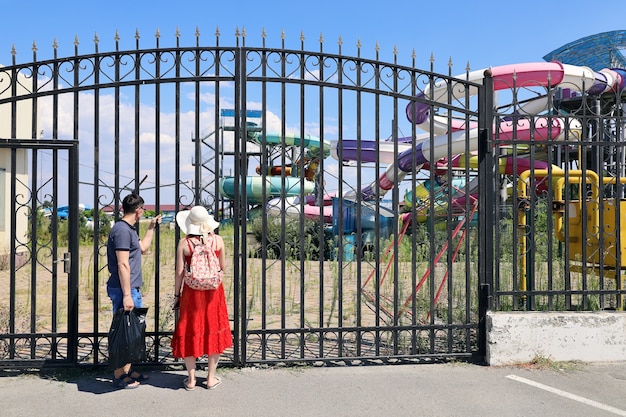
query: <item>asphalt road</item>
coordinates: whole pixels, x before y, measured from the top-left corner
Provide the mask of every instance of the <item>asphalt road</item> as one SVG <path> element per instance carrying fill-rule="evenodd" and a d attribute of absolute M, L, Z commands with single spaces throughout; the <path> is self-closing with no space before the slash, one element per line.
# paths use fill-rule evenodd
<path fill-rule="evenodd" d="M 218 369 L 223 384 L 211 391 L 199 386 L 194 391 L 185 391 L 182 386 L 185 371 L 150 371 L 148 380 L 135 390 L 114 390 L 109 372 L 62 378 L 29 374 L 22 374 L 0 377 L 0 416 L 210 416 L 387 416 L 521 416 L 580 417 L 626 416 L 626 362 L 590 364 L 552 364 L 542 367 L 489 367 L 463 363 L 367 366 Z M 207 375 L 201 369 L 198 373 L 199 384 Z"/>

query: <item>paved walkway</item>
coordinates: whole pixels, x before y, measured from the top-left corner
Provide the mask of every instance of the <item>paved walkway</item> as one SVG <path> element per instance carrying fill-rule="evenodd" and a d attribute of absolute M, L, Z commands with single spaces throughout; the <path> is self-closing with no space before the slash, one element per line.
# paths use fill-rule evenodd
<path fill-rule="evenodd" d="M 135 390 L 113 390 L 109 373 L 58 380 L 32 375 L 0 377 L 0 416 L 22 416 L 213 416 L 227 417 L 274 416 L 427 416 L 432 417 L 455 416 L 520 416 L 581 417 L 626 416 L 626 362 L 567 365 L 566 369 L 531 369 L 519 367 L 488 367 L 462 363 L 443 364 L 370 366 L 218 369 L 224 383 L 211 392 L 199 386 L 193 391 L 187 392 L 181 387 L 185 371 L 149 371 L 150 379 Z M 199 383 L 206 377 L 206 372 L 199 371 Z"/>

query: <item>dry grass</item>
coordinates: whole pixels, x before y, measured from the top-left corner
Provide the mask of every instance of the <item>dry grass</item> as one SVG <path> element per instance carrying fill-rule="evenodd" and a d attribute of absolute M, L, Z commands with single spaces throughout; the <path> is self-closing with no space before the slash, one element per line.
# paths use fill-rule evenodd
<path fill-rule="evenodd" d="M 579 361 L 555 361 L 549 358 L 538 356 L 534 358 L 530 362 L 518 363 L 512 366 L 519 368 L 531 370 L 540 370 L 544 371 L 549 370 L 561 372 L 572 372 L 581 369 L 583 363 Z"/>
<path fill-rule="evenodd" d="M 266 260 L 247 258 L 240 268 L 246 275 L 246 296 L 245 301 L 247 324 L 250 329 L 308 328 L 352 326 L 371 326 L 393 321 L 396 316 L 399 322 L 412 322 L 413 301 L 416 306 L 417 322 L 427 321 L 430 308 L 430 291 L 438 291 L 445 277 L 445 268 L 438 267 L 431 287 L 428 278 L 417 293 L 413 285 L 421 280 L 427 265 L 417 265 L 416 277 L 412 278 L 413 265 L 400 261 L 397 274 L 385 264 L 378 265 L 370 262 L 344 262 L 341 269 L 336 261 L 288 261 Z M 68 296 L 67 275 L 63 273 L 61 263 L 54 269 L 49 255 L 40 254 L 34 275 L 32 263 L 26 263 L 14 273 L 15 292 L 16 332 L 63 332 L 67 330 Z M 159 250 L 157 255 L 155 241 L 150 251 L 143 256 L 143 288 L 144 306 L 152 307 L 148 316 L 147 331 L 172 331 L 174 327 L 174 315 L 170 308 L 174 284 L 175 252 L 174 231 L 164 228 L 159 233 Z M 87 333 L 108 331 L 111 317 L 111 305 L 105 290 L 108 273 L 106 267 L 106 248 L 102 246 L 96 253 L 92 246 L 81 246 L 79 256 L 79 331 Z M 450 309 L 446 305 L 461 305 L 465 303 L 465 287 L 444 282 L 436 309 L 437 314 L 446 315 Z M 234 303 L 234 266 L 226 268 L 225 289 L 231 317 Z M 0 286 L 11 289 L 11 272 L 3 269 L 0 273 Z M 228 238 L 228 230 L 223 230 L 228 254 L 233 254 L 232 239 Z M 0 305 L 9 307 L 9 290 L 0 294 Z M 464 276 L 465 272 L 457 265 L 453 275 Z M 3 331 L 9 330 L 5 323 L 0 322 Z M 453 296 L 449 297 L 449 290 L 453 289 Z M 64 250 L 59 250 L 60 259 Z"/>
<path fill-rule="evenodd" d="M 26 332 L 67 332 L 68 320 L 68 275 L 64 273 L 62 263 L 53 264 L 49 249 L 44 249 L 35 256 L 28 256 L 29 261 L 12 273 L 7 269 L 0 270 L 0 286 L 9 289 L 14 285 L 15 333 Z M 106 265 L 106 247 L 101 245 L 97 251 L 90 245 L 80 247 L 78 256 L 79 270 L 78 304 L 80 332 L 107 332 L 110 324 L 111 316 L 111 304 L 105 289 L 108 272 Z M 174 283 L 174 256 L 173 231 L 168 229 L 160 231 L 160 250 L 157 258 L 154 243 L 151 250 L 143 256 L 144 294 L 144 303 L 148 306 L 156 306 L 157 292 L 161 307 L 170 304 Z M 5 291 L 0 294 L 0 331 L 9 331 L 8 312 L 10 304 L 10 291 Z M 168 314 L 165 308 L 160 327 L 174 326 L 173 314 Z M 157 327 L 153 313 L 148 324 L 151 331 Z M 66 248 L 59 248 L 58 259 L 62 259 Z M 159 267 L 155 268 L 158 257 Z"/>

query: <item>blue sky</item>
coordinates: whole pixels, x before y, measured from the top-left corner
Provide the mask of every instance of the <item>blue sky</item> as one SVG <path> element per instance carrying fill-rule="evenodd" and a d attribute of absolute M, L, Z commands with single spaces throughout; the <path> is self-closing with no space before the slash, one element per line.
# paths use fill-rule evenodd
<path fill-rule="evenodd" d="M 216 29 L 221 30 L 220 46 L 235 45 L 235 31 L 245 29 L 247 46 L 262 46 L 261 34 L 265 30 L 267 47 L 280 47 L 284 30 L 286 48 L 299 50 L 301 33 L 305 38 L 305 50 L 318 51 L 320 35 L 324 40 L 324 52 L 338 53 L 338 40 L 342 39 L 342 54 L 353 55 L 357 53 L 356 43 L 361 43 L 361 57 L 375 58 L 377 44 L 380 61 L 393 61 L 396 48 L 398 64 L 410 65 L 413 50 L 416 56 L 416 67 L 429 69 L 431 55 L 435 57 L 434 71 L 448 73 L 448 62 L 453 62 L 452 75 L 463 74 L 468 63 L 472 70 L 507 64 L 540 61 L 549 52 L 567 43 L 593 34 L 626 28 L 625 13 L 617 3 L 594 3 L 589 1 L 549 2 L 533 0 L 514 2 L 482 0 L 469 1 L 425 2 L 402 0 L 388 2 L 324 0 L 314 2 L 229 0 L 172 2 L 135 0 L 95 2 L 67 0 L 60 2 L 37 0 L 29 2 L 9 2 L 2 6 L 3 23 L 0 27 L 0 64 L 9 65 L 12 59 L 11 51 L 15 46 L 17 63 L 32 61 L 32 48 L 35 41 L 39 60 L 49 58 L 53 55 L 52 42 L 58 43 L 58 57 L 74 55 L 74 40 L 78 38 L 80 55 L 94 52 L 94 36 L 99 38 L 98 51 L 105 52 L 115 49 L 114 37 L 119 33 L 121 50 L 134 49 L 136 30 L 140 36 L 140 48 L 150 48 L 155 46 L 155 34 L 159 30 L 161 46 L 174 46 L 176 30 L 180 31 L 181 46 L 194 46 L 196 27 L 207 46 L 213 46 Z"/>
<path fill-rule="evenodd" d="M 431 53 L 435 55 L 437 71 L 445 70 L 450 57 L 460 74 L 468 62 L 473 69 L 506 64 L 539 60 L 547 53 L 571 41 L 600 32 L 624 29 L 626 12 L 615 2 L 596 2 L 575 0 L 566 2 L 549 2 L 534 0 L 519 2 L 480 0 L 471 1 L 453 0 L 448 2 L 390 1 L 331 1 L 301 2 L 276 0 L 169 1 L 112 0 L 100 2 L 65 0 L 61 2 L 36 0 L 28 2 L 6 2 L 2 7 L 3 22 L 0 26 L 0 63 L 10 64 L 12 46 L 16 46 L 18 61 L 30 60 L 33 41 L 37 42 L 38 54 L 50 56 L 52 43 L 56 39 L 61 57 L 74 53 L 74 37 L 79 39 L 81 52 L 86 53 L 93 50 L 94 34 L 99 36 L 101 51 L 112 50 L 115 33 L 119 32 L 123 49 L 134 47 L 135 30 L 139 30 L 142 46 L 154 46 L 154 35 L 159 29 L 161 45 L 174 45 L 176 28 L 181 31 L 181 44 L 192 45 L 197 26 L 204 37 L 211 37 L 219 26 L 222 45 L 234 44 L 235 29 L 246 28 L 248 45 L 260 46 L 262 29 L 266 31 L 268 45 L 279 46 L 281 31 L 285 31 L 287 47 L 300 47 L 300 33 L 304 32 L 306 49 L 317 50 L 320 33 L 325 39 L 325 51 L 336 52 L 338 39 L 342 37 L 344 53 L 350 54 L 360 39 L 363 56 L 373 57 L 377 41 L 382 59 L 391 59 L 395 45 L 401 63 L 410 62 L 411 53 L 415 49 L 418 66 L 428 66 Z"/>

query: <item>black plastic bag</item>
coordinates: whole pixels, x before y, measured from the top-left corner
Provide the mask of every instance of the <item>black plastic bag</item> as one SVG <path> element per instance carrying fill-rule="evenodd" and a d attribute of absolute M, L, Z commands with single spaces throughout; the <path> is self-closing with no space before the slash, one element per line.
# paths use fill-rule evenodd
<path fill-rule="evenodd" d="M 145 316 L 147 312 L 147 308 L 135 308 L 131 311 L 125 311 L 121 309 L 116 312 L 113 318 L 109 332 L 108 339 L 109 364 L 112 369 L 118 369 L 129 363 L 135 363 L 145 361 L 146 357 L 145 334 Z"/>

